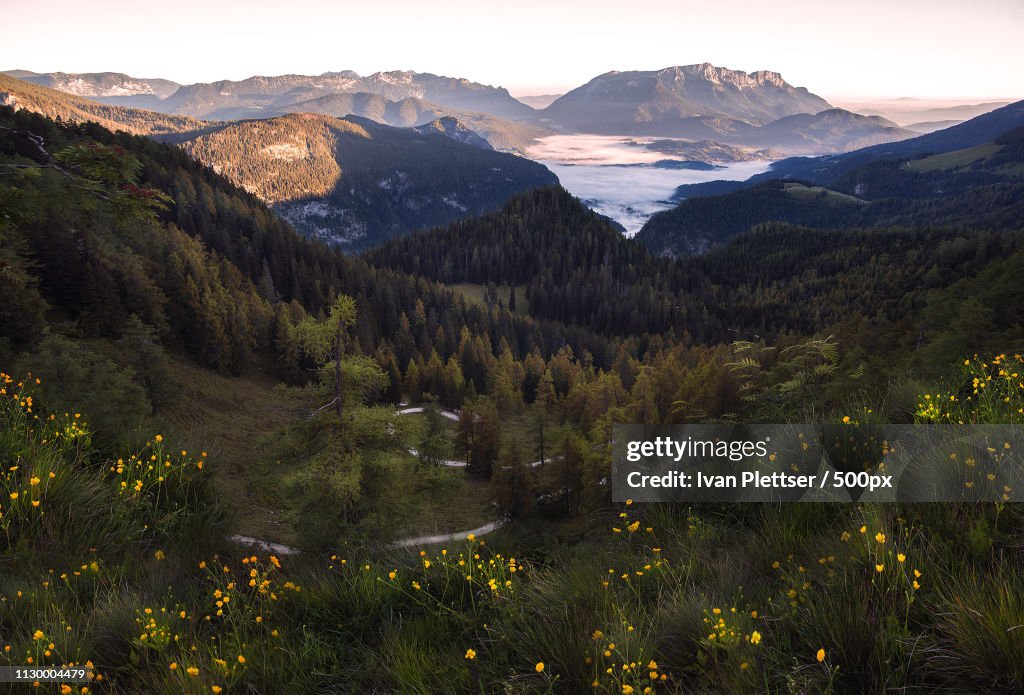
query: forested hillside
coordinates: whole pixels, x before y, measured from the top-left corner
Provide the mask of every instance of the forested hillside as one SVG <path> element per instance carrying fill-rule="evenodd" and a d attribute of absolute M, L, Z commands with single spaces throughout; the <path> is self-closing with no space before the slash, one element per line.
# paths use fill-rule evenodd
<path fill-rule="evenodd" d="M 306 114 L 237 123 L 185 143 L 181 146 L 196 159 L 215 168 L 240 186 L 256 194 L 307 235 L 348 250 L 361 249 L 407 232 L 495 209 L 516 193 L 558 181 L 544 166 L 513 155 L 489 151 L 448 138 L 386 126 L 361 118 L 340 119 Z"/>
<path fill-rule="evenodd" d="M 878 211 L 872 230 L 821 231 L 783 224 L 767 225 L 737 236 L 709 254 L 678 260 L 655 257 L 639 242 L 625 238 L 574 198 L 558 188 L 521 195 L 498 213 L 398 239 L 367 253 L 369 262 L 428 277 L 447 284 L 525 285 L 526 308 L 532 316 L 578 325 L 606 336 L 657 335 L 669 340 L 723 343 L 756 335 L 771 342 L 785 335 L 835 331 L 846 325 L 847 339 L 866 348 L 884 334 L 891 350 L 901 353 L 910 339 L 930 341 L 947 330 L 940 319 L 922 312 L 927 305 L 958 301 L 944 288 L 972 278 L 1019 251 L 1022 239 L 1016 231 L 1020 198 L 1008 192 L 992 197 L 952 198 L 922 213 L 943 223 L 924 225 L 909 215 L 901 220 L 898 207 L 891 218 L 908 226 L 881 226 L 884 211 Z M 834 194 L 838 201 L 805 206 L 811 212 L 864 204 Z M 1020 291 L 1013 280 L 997 281 L 993 270 L 985 281 L 1015 295 Z M 1004 330 L 1016 325 L 1012 316 L 1003 315 L 991 329 Z M 808 216 L 799 220 L 806 224 L 820 218 Z M 775 192 L 764 184 L 767 196 Z"/>
<path fill-rule="evenodd" d="M 465 144 L 475 134 L 452 130 L 450 138 L 436 137 L 438 131 L 421 132 L 385 126 L 364 118 L 343 119 L 322 115 L 298 114 L 230 124 L 104 104 L 0 75 L 0 102 L 70 123 L 97 123 L 113 131 L 149 135 L 160 141 L 174 143 L 270 204 L 302 232 L 348 250 L 358 250 L 409 231 L 496 209 L 515 193 L 558 181 L 544 166 L 522 158 Z M 537 128 L 512 124 L 502 132 L 501 118 L 471 113 L 465 116 L 495 138 L 494 146 L 514 148 L 536 136 Z M 388 115 L 380 97 L 345 95 L 344 104 L 358 105 L 375 117 Z M 424 118 L 412 116 L 407 124 L 429 122 L 442 113 L 406 104 Z M 322 105 L 328 114 L 337 111 L 331 97 Z"/>
<path fill-rule="evenodd" d="M 487 391 L 496 361 L 506 349 L 514 361 L 535 354 L 546 361 L 567 344 L 600 368 L 622 359 L 623 346 L 638 360 L 654 345 L 726 342 L 755 334 L 767 339 L 846 328 L 852 343 L 867 345 L 882 330 L 896 351 L 912 340 L 939 343 L 950 337 L 943 321 L 965 301 L 947 287 L 973 281 L 980 296 L 987 286 L 1007 297 L 1016 292 L 1011 281 L 997 279 L 999 265 L 1015 263 L 1019 237 L 1003 225 L 965 230 L 971 219 L 969 209 L 948 228 L 825 233 L 782 226 L 747 235 L 709 255 L 685 261 L 660 260 L 620 234 L 562 190 L 550 189 L 520 196 L 498 213 L 397 240 L 361 260 L 304 240 L 251 196 L 174 148 L 90 126 L 61 127 L 33 114 L 6 112 L 2 143 L 9 162 L 44 167 L 4 185 L 9 209 L 20 211 L 7 234 L 12 277 L 4 337 L 16 351 L 39 344 L 54 309 L 88 335 L 119 337 L 129 316 L 135 315 L 169 349 L 184 349 L 199 363 L 238 374 L 267 359 L 281 377 L 296 379 L 303 361 L 290 341 L 289 327 L 324 310 L 338 291 L 351 295 L 362 308 L 353 331 L 358 345 L 390 374 L 396 399 L 412 368 L 417 381 L 426 369 L 432 383 L 447 378 L 446 401 L 460 403 L 471 381 L 474 393 Z M 510 294 L 482 307 L 435 283 L 525 286 L 525 306 L 512 307 Z M 138 187 L 146 201 L 158 201 L 153 222 L 122 212 L 122 195 L 108 202 L 111 186 Z M 135 183 L 114 183 L 94 159 L 122 174 L 134 159 L 141 164 Z M 977 315 L 994 335 L 1013 328 L 1012 314 Z M 69 171 L 87 181 L 73 197 L 62 183 Z M 41 135 L 47 155 L 25 133 Z"/>
<path fill-rule="evenodd" d="M 562 188 L 549 188 L 521 195 L 497 212 L 405 237 L 368 252 L 367 259 L 373 264 L 387 266 L 449 284 L 460 283 L 525 285 L 529 311 L 532 315 L 585 326 L 605 335 L 637 335 L 645 333 L 671 333 L 681 317 L 669 264 L 660 263 Z"/>
<path fill-rule="evenodd" d="M 790 179 L 769 180 L 718 195 L 701 195 L 686 199 L 676 207 L 653 215 L 635 238 L 658 255 L 682 256 L 705 251 L 761 223 L 783 222 L 825 229 L 903 226 L 966 226 L 977 229 L 1018 229 L 1024 216 L 1024 162 L 1020 144 L 1024 129 L 1015 128 L 982 145 L 914 159 L 879 159 L 846 169 L 826 186 Z"/>
<path fill-rule="evenodd" d="M 1007 487 L 1000 502 L 935 505 L 647 505 L 610 501 L 612 425 L 699 422 L 918 422 L 1020 423 L 1024 254 L 1018 230 L 992 221 L 1007 202 L 963 192 L 963 215 L 944 224 L 825 230 L 774 223 L 738 235 L 700 257 L 658 258 L 557 187 L 520 194 L 495 213 L 398 239 L 364 256 L 350 256 L 299 234 L 254 196 L 173 146 L 91 125 L 71 125 L 0 107 L 0 540 L 0 665 L 84 663 L 95 671 L 87 692 L 633 692 L 880 692 L 893 687 L 935 692 L 955 681 L 1014 693 L 1024 682 L 1019 639 L 1022 567 L 1014 554 L 1024 523 Z"/>
<path fill-rule="evenodd" d="M 776 222 L 800 225 L 821 229 L 872 228 L 895 226 L 967 226 L 984 229 L 1018 229 L 1024 212 L 1024 184 L 999 184 L 958 192 L 954 189 L 940 195 L 925 195 L 920 198 L 886 198 L 870 201 L 839 191 L 794 181 L 769 181 L 755 187 L 719 196 L 696 197 L 685 201 L 673 209 L 654 215 L 634 239 L 658 255 L 682 257 L 705 252 L 761 224 Z M 897 175 L 908 186 L 933 187 L 949 177 L 926 175 L 909 182 Z M 870 185 L 881 187 L 887 173 L 896 169 L 882 165 L 871 165 L 880 175 Z M 859 172 L 858 177 L 867 177 L 866 172 Z"/>
<path fill-rule="evenodd" d="M 272 370 L 285 377 L 298 369 L 298 354 L 289 347 L 289 326 L 325 309 L 338 292 L 348 292 L 364 308 L 353 333 L 366 354 L 380 353 L 386 365 L 397 358 L 403 370 L 414 357 L 425 364 L 436 350 L 447 360 L 465 341 L 507 345 L 520 357 L 536 348 L 548 356 L 565 344 L 603 356 L 605 341 L 582 331 L 534 322 L 508 312 L 467 306 L 461 297 L 431 282 L 387 270 L 377 270 L 361 260 L 303 238 L 257 200 L 176 148 L 143 138 L 112 134 L 97 126 L 60 126 L 36 114 L 3 110 L 0 135 L 5 167 L 16 167 L 17 177 L 4 179 L 6 276 L 1 328 L 6 351 L 30 348 L 43 339 L 55 312 L 88 336 L 119 338 L 133 315 L 168 349 L 184 348 L 198 363 L 237 374 L 268 358 Z M 135 214 L 141 202 L 156 218 Z"/>

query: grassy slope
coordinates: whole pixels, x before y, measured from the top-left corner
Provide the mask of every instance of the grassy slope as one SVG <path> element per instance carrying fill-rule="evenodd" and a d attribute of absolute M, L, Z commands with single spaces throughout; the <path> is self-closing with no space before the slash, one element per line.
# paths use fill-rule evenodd
<path fill-rule="evenodd" d="M 376 504 L 380 514 L 372 514 L 361 521 L 360 527 L 369 533 L 376 530 L 378 536 L 381 530 L 392 539 L 456 532 L 478 527 L 496 518 L 498 514 L 490 503 L 490 487 L 488 482 L 468 476 L 462 468 L 425 470 L 410 460 L 394 467 L 392 480 Z"/>
<path fill-rule="evenodd" d="M 285 439 L 287 428 L 310 409 L 307 401 L 298 390 L 278 388 L 273 378 L 258 376 L 228 377 L 178 361 L 173 369 L 178 399 L 156 418 L 162 423 L 162 434 L 188 451 L 207 451 L 218 497 L 233 511 L 232 532 L 289 545 L 298 543 L 293 511 L 286 495 L 289 476 L 304 463 L 290 457 Z M 411 455 L 398 460 L 384 462 L 389 475 L 384 497 L 375 503 L 376 511 L 363 519 L 356 530 L 380 540 L 474 528 L 494 519 L 497 514 L 490 503 L 490 484 L 467 476 L 463 469 L 424 470 Z"/>
<path fill-rule="evenodd" d="M 174 370 L 179 399 L 159 419 L 166 423 L 166 436 L 190 451 L 204 450 L 208 452 L 217 492 L 234 512 L 233 526 L 238 533 L 283 543 L 295 542 L 294 531 L 289 525 L 280 488 L 288 471 L 281 463 L 280 433 L 302 410 L 302 402 L 293 395 L 275 389 L 276 381 L 268 377 L 252 376 L 229 378 L 210 370 L 201 369 L 179 361 Z"/>
<path fill-rule="evenodd" d="M 934 155 L 909 162 L 907 167 L 912 170 L 921 172 L 947 170 L 962 166 L 967 166 L 980 160 L 986 159 L 1000 150 L 1000 146 L 994 143 L 986 143 L 978 146 L 941 154 Z"/>
<path fill-rule="evenodd" d="M 97 563 L 79 532 L 62 535 L 79 550 L 48 572 L 25 561 L 0 576 L 0 594 L 13 609 L 0 612 L 3 640 L 13 647 L 0 663 L 22 664 L 29 653 L 46 665 L 59 659 L 94 660 L 114 692 L 251 692 L 584 692 L 639 693 L 649 685 L 659 694 L 766 692 L 1018 692 L 1024 680 L 1024 643 L 1014 635 L 1024 616 L 1022 575 L 1013 550 L 1020 548 L 1022 523 L 1020 505 L 761 505 L 637 505 L 615 508 L 570 522 L 586 541 L 567 546 L 565 530 L 536 519 L 474 544 L 451 543 L 447 552 L 414 549 L 381 553 L 356 551 L 339 558 L 285 558 L 283 570 L 227 552 L 218 559 L 198 548 L 186 524 L 176 546 L 155 539 L 121 562 L 103 546 Z M 240 398 L 274 396 L 254 379 L 198 406 L 182 419 L 186 436 L 198 435 L 214 408 L 240 407 Z M 46 488 L 42 498 L 59 526 L 67 509 L 113 527 L 127 523 L 109 509 L 73 503 L 78 488 Z M 996 381 L 985 423 L 1016 419 L 1023 392 L 1016 380 Z M 109 491 L 114 478 L 79 461 L 64 461 L 57 471 Z M 12 516 L 28 522 L 21 534 L 38 549 L 53 541 L 23 502 Z M 0 439 L 0 453 L 34 462 L 42 444 L 25 437 Z M 186 400 L 192 387 L 228 387 L 197 372 L 178 376 Z M 280 603 L 234 579 L 265 576 Z M 238 438 L 271 403 L 239 416 Z M 43 661 L 36 631 L 56 643 L 56 655 Z M 211 446 L 211 472 L 227 453 Z M 978 359 L 963 378 L 983 373 Z M 176 638 L 160 643 L 164 623 Z M 138 536 L 144 516 L 126 529 Z M 15 487 L 25 493 L 27 471 Z M 9 398 L 0 405 L 18 412 Z"/>

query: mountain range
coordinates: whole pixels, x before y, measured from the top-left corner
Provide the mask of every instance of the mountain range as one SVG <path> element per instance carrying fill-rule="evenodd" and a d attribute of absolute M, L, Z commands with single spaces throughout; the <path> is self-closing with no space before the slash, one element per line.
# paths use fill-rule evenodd
<path fill-rule="evenodd" d="M 656 136 L 777 150 L 785 154 L 841 152 L 871 144 L 911 137 L 916 133 L 880 117 L 866 117 L 836 108 L 805 88 L 789 85 L 778 72 L 760 71 L 748 73 L 703 63 L 651 71 L 608 72 L 555 99 L 529 100 L 537 109 L 512 97 L 507 90 L 462 79 L 408 71 L 378 72 L 364 77 L 352 71 L 330 72 L 319 75 L 254 76 L 243 80 L 179 85 L 173 81 L 136 78 L 118 73 L 71 74 L 12 71 L 6 74 L 105 103 L 211 120 L 237 120 L 309 112 L 337 116 L 357 115 L 399 127 L 419 126 L 445 116 L 455 116 L 500 150 L 524 152 L 539 138 L 556 132 Z"/>
<path fill-rule="evenodd" d="M 515 99 L 503 88 L 485 85 L 460 78 L 453 78 L 409 71 L 378 72 L 365 77 L 351 71 L 325 73 L 319 76 L 286 75 L 280 76 L 256 76 L 240 81 L 227 80 L 183 86 L 164 100 L 161 110 L 198 117 L 217 118 L 220 110 L 241 108 L 260 109 L 293 103 L 331 94 L 364 92 L 379 95 L 391 100 L 414 98 L 465 111 L 481 111 L 501 118 L 520 119 L 530 116 L 533 110 Z"/>
<path fill-rule="evenodd" d="M 741 183 L 713 183 L 677 193 L 681 198 L 701 192 L 726 192 L 776 178 L 791 178 L 810 185 L 831 186 L 838 177 L 864 163 L 950 142 L 944 151 L 981 144 L 1008 130 L 1016 116 L 1005 118 L 1005 109 L 974 119 L 968 131 L 959 126 L 920 137 L 886 119 L 846 111 L 768 71 L 748 73 L 702 64 L 660 70 L 606 73 L 537 111 L 513 98 L 506 90 L 461 79 L 408 71 L 380 72 L 364 77 L 350 70 L 313 76 L 291 75 L 188 85 L 115 73 L 70 74 L 17 71 L 0 75 L 0 102 L 71 121 L 95 121 L 110 129 L 148 135 L 172 142 L 270 205 L 303 232 L 354 252 L 414 230 L 493 210 L 516 193 L 558 181 L 543 165 L 494 150 L 523 151 L 536 139 L 555 132 L 596 132 L 660 136 L 651 148 L 697 160 L 775 158 L 782 155 L 855 152 L 814 158 L 796 157 L 777 162 L 770 172 Z M 656 229 L 676 212 L 671 210 L 651 222 Z M 690 251 L 708 246 L 704 242 L 682 246 Z M 674 254 L 671 244 L 653 245 Z M 857 198 L 859 189 L 841 192 Z"/>
<path fill-rule="evenodd" d="M 782 117 L 803 113 L 814 114 L 832 108 L 828 102 L 805 89 L 791 86 L 776 72 L 762 71 L 747 73 L 703 63 L 654 71 L 608 72 L 562 96 L 541 112 L 540 117 L 561 126 L 589 132 L 669 134 L 652 132 L 652 127 L 671 128 L 673 122 L 699 117 L 724 118 L 760 125 Z"/>
<path fill-rule="evenodd" d="M 961 100 L 934 100 L 903 97 L 894 99 L 847 99 L 837 100 L 836 106 L 867 115 L 878 115 L 906 127 L 927 122 L 948 122 L 959 123 L 1010 104 L 1014 100 L 991 100 L 967 103 Z"/>
<path fill-rule="evenodd" d="M 497 149 L 522 152 L 539 137 L 550 134 L 545 128 L 522 121 L 532 115 L 533 109 L 517 101 L 505 90 L 461 79 L 407 71 L 380 72 L 364 77 L 350 70 L 315 76 L 290 75 L 274 76 L 254 76 L 244 80 L 182 85 L 169 80 L 136 78 L 122 73 L 39 73 L 23 70 L 12 70 L 0 74 L 105 104 L 215 121 L 269 118 L 292 113 L 315 113 L 341 117 L 349 115 L 363 116 L 396 127 L 420 126 L 446 116 L 454 116 L 487 139 Z"/>
<path fill-rule="evenodd" d="M 718 181 L 680 186 L 675 193 L 677 200 L 702 195 L 714 195 L 753 186 L 762 182 L 778 179 L 790 179 L 829 186 L 833 184 L 854 169 L 875 161 L 897 159 L 910 160 L 929 155 L 946 153 L 975 147 L 992 141 L 1002 134 L 1024 125 L 1024 101 L 1018 101 L 953 126 L 916 137 L 864 147 L 851 152 L 813 157 L 790 157 L 774 162 L 769 171 L 755 176 L 745 181 Z"/>
<path fill-rule="evenodd" d="M 129 100 L 135 96 L 139 102 L 144 102 L 147 97 L 157 100 L 164 99 L 175 93 L 182 85 L 170 80 L 155 78 L 137 78 L 121 73 L 110 72 L 92 73 L 66 73 L 62 72 L 40 73 L 24 70 L 12 70 L 2 73 L 8 76 L 45 87 L 80 96 L 105 99 L 116 105 L 126 105 L 116 100 Z M 144 103 L 137 103 L 133 105 L 142 107 Z"/>
<path fill-rule="evenodd" d="M 458 110 L 483 112 L 503 118 L 519 119 L 531 116 L 533 109 L 511 97 L 507 90 L 466 80 L 410 71 L 378 72 L 364 77 L 352 71 L 329 72 L 316 76 L 295 75 L 255 76 L 242 80 L 227 80 L 186 85 L 163 79 L 136 78 L 122 73 L 36 73 L 24 70 L 11 70 L 3 74 L 42 86 L 116 105 L 137 107 L 205 119 L 256 117 L 264 110 L 279 110 L 284 106 L 333 94 L 373 94 L 395 102 L 412 98 Z"/>

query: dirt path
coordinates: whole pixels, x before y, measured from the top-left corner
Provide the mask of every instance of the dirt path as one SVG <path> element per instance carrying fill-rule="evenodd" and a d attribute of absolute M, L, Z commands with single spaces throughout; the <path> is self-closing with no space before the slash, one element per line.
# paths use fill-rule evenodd
<path fill-rule="evenodd" d="M 441 416 L 453 421 L 458 422 L 460 417 L 457 412 L 449 410 L 439 409 L 438 411 Z M 423 413 L 425 411 L 425 407 L 420 406 L 418 407 L 412 407 L 406 408 L 397 412 L 399 415 Z"/>
<path fill-rule="evenodd" d="M 507 523 L 507 519 L 498 519 L 473 529 L 442 534 L 409 537 L 392 542 L 387 547 L 394 548 L 405 548 L 420 545 L 429 545 L 464 540 L 469 535 L 482 536 L 492 532 Z M 229 540 L 240 545 L 256 548 L 261 551 L 284 556 L 300 554 L 299 549 L 282 544 L 244 535 L 237 534 L 230 536 Z M 425 406 L 413 406 L 397 411 L 397 415 L 418 414 L 424 412 Z M 438 409 L 440 415 L 456 423 L 459 419 L 459 413 L 450 410 Z M 462 468 L 466 467 L 466 462 L 451 460 L 442 461 L 444 466 Z M 522 465 L 534 467 L 541 465 L 540 460 Z M 416 456 L 418 451 L 410 448 L 409 453 Z"/>
<path fill-rule="evenodd" d="M 504 519 L 499 519 L 470 530 L 451 533 L 413 537 L 404 539 L 391 543 L 389 547 L 394 548 L 404 548 L 422 545 L 430 545 L 465 540 L 470 535 L 477 537 L 490 533 L 504 525 L 508 521 Z"/>
<path fill-rule="evenodd" d="M 499 519 L 473 529 L 445 534 L 409 537 L 390 543 L 388 548 L 404 548 L 465 540 L 470 535 L 477 537 L 491 533 L 507 523 L 507 519 Z M 299 554 L 299 550 L 292 547 L 242 535 L 232 535 L 230 540 L 240 545 L 257 548 L 262 551 L 285 556 Z"/>
<path fill-rule="evenodd" d="M 233 535 L 228 539 L 238 544 L 257 548 L 263 551 L 283 555 L 294 555 L 300 552 L 298 549 L 288 546 L 242 535 Z"/>

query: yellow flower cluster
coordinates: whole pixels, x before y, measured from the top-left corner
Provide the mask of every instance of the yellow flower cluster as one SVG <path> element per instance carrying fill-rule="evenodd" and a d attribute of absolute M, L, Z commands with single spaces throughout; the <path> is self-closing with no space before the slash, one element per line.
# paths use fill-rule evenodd
<path fill-rule="evenodd" d="M 114 464 L 110 465 L 109 470 L 115 477 L 119 494 L 126 499 L 126 503 L 137 504 L 144 503 L 157 504 L 167 488 L 174 485 L 187 485 L 202 469 L 207 455 L 204 451 L 197 457 L 189 458 L 187 451 L 182 450 L 179 457 L 176 452 L 165 451 L 162 435 L 157 434 L 153 441 L 147 443 L 142 452 L 129 456 L 128 459 L 118 458 Z"/>
<path fill-rule="evenodd" d="M 516 588 L 515 576 L 524 572 L 524 565 L 514 557 L 507 557 L 500 553 L 487 556 L 484 552 L 485 542 L 467 539 L 466 549 L 456 554 L 445 548 L 431 558 L 423 550 L 419 551 L 421 572 L 405 586 L 399 580 L 398 568 L 387 571 L 386 578 L 377 576 L 377 580 L 394 587 L 410 586 L 414 592 L 421 592 L 434 581 L 446 587 L 458 582 L 466 582 L 474 592 L 482 592 L 495 599 L 512 596 Z M 435 600 L 428 595 L 421 600 L 430 601 Z M 340 567 L 346 566 L 343 560 Z"/>
<path fill-rule="evenodd" d="M 12 538 L 38 525 L 45 512 L 47 495 L 67 469 L 59 464 L 71 458 L 70 452 L 88 444 L 90 435 L 79 413 L 71 414 L 40 416 L 31 390 L 40 383 L 40 379 L 30 377 L 18 382 L 8 374 L 0 371 L 0 429 L 32 442 L 32 446 L 22 451 L 12 451 L 5 457 L 9 462 L 0 473 L 0 533 L 7 538 Z"/>
<path fill-rule="evenodd" d="M 1015 424 L 1024 422 L 1024 357 L 1018 353 L 1009 358 L 1006 354 L 999 354 L 989 359 L 981 358 L 977 354 L 963 362 L 960 382 L 954 390 L 946 392 L 926 393 L 919 397 L 917 415 L 918 419 L 925 422 L 945 422 L 963 424 L 981 423 L 994 424 L 1000 423 Z"/>
<path fill-rule="evenodd" d="M 616 630 L 620 637 L 610 637 L 600 629 L 594 630 L 590 637 L 593 645 L 591 654 L 585 658 L 585 662 L 593 671 L 592 688 L 605 687 L 608 692 L 637 693 L 653 693 L 657 687 L 668 681 L 669 676 L 661 670 L 654 659 L 645 656 L 646 650 L 636 628 L 626 620 Z"/>

